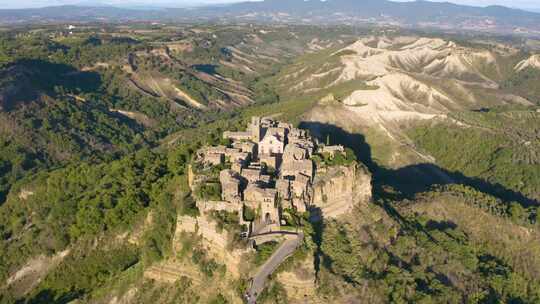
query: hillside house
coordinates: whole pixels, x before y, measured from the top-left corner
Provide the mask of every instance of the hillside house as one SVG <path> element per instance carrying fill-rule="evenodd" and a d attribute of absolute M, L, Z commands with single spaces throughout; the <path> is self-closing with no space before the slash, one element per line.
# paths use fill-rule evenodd
<path fill-rule="evenodd" d="M 240 191 L 242 182 L 241 181 L 241 177 L 235 172 L 231 170 L 222 170 L 220 173 L 220 180 L 222 191 L 222 199 L 225 201 L 230 201 L 232 202 L 241 201 L 241 193 Z"/>

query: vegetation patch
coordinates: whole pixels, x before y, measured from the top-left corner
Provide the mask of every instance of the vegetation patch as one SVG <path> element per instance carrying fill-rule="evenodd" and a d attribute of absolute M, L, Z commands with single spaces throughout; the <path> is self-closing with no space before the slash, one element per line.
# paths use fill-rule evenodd
<path fill-rule="evenodd" d="M 221 188 L 221 184 L 217 182 L 207 182 L 198 186 L 198 187 L 195 191 L 195 196 L 203 200 L 210 201 L 217 201 L 221 200 L 221 194 L 222 190 Z"/>
<path fill-rule="evenodd" d="M 349 148 L 345 148 L 345 153 L 334 153 L 336 154 L 324 153 L 318 154 L 313 156 L 312 159 L 318 167 L 331 166 L 329 167 L 336 166 L 347 166 L 356 162 L 357 160 L 356 156 L 353 150 Z"/>
<path fill-rule="evenodd" d="M 254 263 L 259 266 L 265 263 L 280 245 L 280 243 L 273 241 L 265 243 L 256 246 L 256 253 Z"/>
<path fill-rule="evenodd" d="M 438 163 L 451 172 L 459 172 L 468 177 L 479 178 L 474 183 L 482 189 L 502 197 L 508 200 L 517 200 L 526 205 L 540 199 L 540 194 L 537 186 L 540 182 L 540 163 L 538 156 L 540 148 L 536 139 L 539 133 L 540 117 L 534 110 L 512 110 L 503 109 L 491 111 L 465 112 L 454 116 L 470 127 L 457 127 L 451 124 L 439 124 L 414 128 L 408 133 L 418 146 L 436 158 Z M 520 193 L 526 196 L 521 198 Z"/>
<path fill-rule="evenodd" d="M 341 56 L 346 56 L 357 55 L 357 52 L 353 50 L 348 49 L 346 50 L 342 50 L 334 54 L 334 56 L 343 57 Z"/>
<path fill-rule="evenodd" d="M 199 269 L 206 277 L 211 278 L 215 275 L 218 274 L 222 276 L 225 275 L 226 267 L 217 263 L 213 258 L 208 257 L 206 251 L 201 249 L 195 249 L 192 253 L 191 259 L 194 264 L 198 265 Z"/>
<path fill-rule="evenodd" d="M 30 297 L 30 303 L 56 303 L 68 300 L 74 300 L 95 288 L 104 286 L 110 277 L 117 275 L 135 265 L 139 260 L 139 255 L 137 249 L 132 247 L 120 247 L 108 250 L 104 249 L 95 250 L 88 252 L 77 252 L 67 257 L 67 259 L 50 274 L 40 284 Z"/>
<path fill-rule="evenodd" d="M 526 67 L 526 68 L 511 74 L 511 76 L 506 79 L 502 82 L 502 88 L 511 92 L 517 95 L 525 97 L 536 104 L 540 104 L 540 69 L 532 67 Z"/>

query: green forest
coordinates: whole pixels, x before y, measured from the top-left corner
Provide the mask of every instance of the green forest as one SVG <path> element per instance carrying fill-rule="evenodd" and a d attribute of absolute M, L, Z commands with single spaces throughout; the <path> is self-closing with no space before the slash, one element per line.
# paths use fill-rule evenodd
<path fill-rule="evenodd" d="M 312 84 L 325 88 L 300 94 L 289 88 L 288 74 L 307 77 L 323 67 L 340 69 L 342 56 L 359 55 L 354 51 L 336 51 L 359 35 L 377 33 L 372 28 L 255 25 L 248 27 L 208 25 L 88 25 L 72 33 L 52 25 L 22 27 L 0 33 L 0 303 L 125 303 L 215 303 L 241 303 L 250 282 L 244 279 L 232 280 L 229 274 L 235 271 L 244 275 L 265 263 L 281 243 L 273 242 L 258 245 L 241 257 L 244 266 L 236 268 L 230 261 L 230 252 L 246 249 L 250 242 L 241 238 L 247 227 L 239 223 L 240 212 L 214 211 L 208 217 L 219 232 L 227 236 L 227 252 L 216 254 L 206 247 L 196 233 L 177 233 L 178 220 L 195 220 L 201 215 L 196 200 L 221 201 L 219 174 L 227 165 L 207 169 L 194 162 L 197 150 L 206 145 L 229 145 L 222 132 L 244 130 L 252 116 L 272 115 L 309 131 L 320 143 L 344 145 L 344 154 L 313 153 L 315 171 L 356 166 L 369 168 L 373 195 L 369 203 L 358 205 L 342 217 L 317 220 L 314 213 L 283 209 L 283 230 L 303 232 L 305 236 L 296 252 L 270 276 L 268 285 L 259 298 L 260 303 L 291 303 L 289 282 L 280 279 L 296 272 L 320 303 L 540 303 L 540 113 L 537 106 L 539 71 L 531 67 L 499 76 L 500 91 L 530 99 L 530 104 L 457 109 L 432 120 L 396 123 L 407 143 L 402 144 L 434 159 L 429 165 L 418 160 L 403 168 L 383 163 L 370 145 L 375 133 L 353 128 L 341 129 L 328 123 L 314 123 L 311 111 L 318 110 L 331 118 L 355 90 L 379 90 L 362 79 L 347 80 L 332 86 L 334 73 L 325 74 Z M 147 277 L 154 269 L 175 273 L 171 261 L 185 274 L 168 284 Z M 192 192 L 193 174 L 207 175 L 208 180 Z M 260 210 L 243 208 L 243 220 L 254 220 Z"/>
<path fill-rule="evenodd" d="M 444 168 L 452 172 L 457 172 L 471 178 L 478 178 L 480 185 L 480 180 L 492 184 L 494 193 L 510 200 L 520 195 L 511 195 L 512 191 L 526 196 L 521 201 L 531 203 L 540 199 L 540 190 L 538 186 L 540 182 L 540 161 L 539 157 L 540 147 L 537 139 L 540 131 L 540 115 L 536 110 L 499 108 L 485 112 L 466 112 L 453 114 L 455 118 L 472 127 L 457 127 L 443 123 L 433 126 L 421 126 L 410 131 L 410 135 L 419 147 L 433 155 Z"/>

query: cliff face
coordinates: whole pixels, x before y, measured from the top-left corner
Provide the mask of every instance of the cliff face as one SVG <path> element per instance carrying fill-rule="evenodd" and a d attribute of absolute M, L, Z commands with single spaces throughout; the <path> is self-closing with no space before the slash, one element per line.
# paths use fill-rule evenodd
<path fill-rule="evenodd" d="M 316 214 L 319 210 L 318 218 L 335 218 L 341 215 L 349 213 L 356 204 L 365 204 L 371 200 L 372 194 L 371 174 L 365 166 L 356 163 L 348 166 L 340 166 L 325 168 L 317 171 L 313 187 L 313 197 L 312 206 Z"/>
<path fill-rule="evenodd" d="M 217 228 L 217 224 L 205 215 L 195 218 L 188 216 L 178 216 L 175 237 L 175 251 L 179 251 L 181 247 L 178 241 L 183 237 L 182 233 L 192 233 L 201 236 L 203 245 L 206 247 L 207 253 L 221 263 L 225 264 L 227 267 L 228 273 L 236 278 L 240 275 L 240 271 L 244 260 L 243 255 L 252 252 L 248 249 L 243 250 L 239 249 L 235 249 L 231 250 L 228 245 L 230 240 L 226 230 L 221 230 Z"/>

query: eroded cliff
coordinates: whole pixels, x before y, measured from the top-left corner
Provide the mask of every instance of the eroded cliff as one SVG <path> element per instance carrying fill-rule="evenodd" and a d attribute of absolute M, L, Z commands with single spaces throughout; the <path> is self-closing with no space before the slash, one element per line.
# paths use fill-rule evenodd
<path fill-rule="evenodd" d="M 354 163 L 346 166 L 337 166 L 318 169 L 313 186 L 313 192 L 312 211 L 318 219 L 325 218 L 335 218 L 348 213 L 358 204 L 364 204 L 370 201 L 372 196 L 371 172 L 363 165 L 358 163 Z"/>

